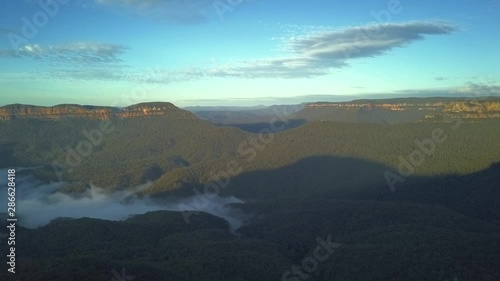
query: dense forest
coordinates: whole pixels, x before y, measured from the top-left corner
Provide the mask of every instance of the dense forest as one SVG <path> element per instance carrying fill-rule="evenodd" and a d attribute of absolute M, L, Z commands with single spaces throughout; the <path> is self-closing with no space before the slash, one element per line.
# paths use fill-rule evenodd
<path fill-rule="evenodd" d="M 235 206 L 255 215 L 255 219 L 236 233 L 230 233 L 226 221 L 200 212 L 187 225 L 178 213 L 162 211 L 139 215 L 122 222 L 116 222 L 93 219 L 60 219 L 36 230 L 18 229 L 18 269 L 13 280 L 112 280 L 116 272 L 124 271 L 135 280 L 295 280 L 293 274 L 286 274 L 294 266 L 300 268 L 300 272 L 312 280 L 456 280 L 498 280 L 500 276 L 500 226 L 458 214 L 443 207 L 403 203 L 386 203 L 373 201 L 289 198 Z M 326 257 L 309 274 L 303 261 L 313 256 L 319 242 L 332 244 L 322 255 Z"/>
<path fill-rule="evenodd" d="M 500 140 L 499 120 L 432 120 L 399 124 L 348 123 L 328 121 L 299 122 L 283 118 L 256 125 L 259 134 L 233 126 L 218 126 L 195 118 L 177 119 L 174 114 L 163 116 L 103 120 L 87 118 L 37 119 L 17 119 L 0 122 L 0 153 L 3 166 L 34 167 L 33 176 L 43 182 L 65 182 L 59 192 L 78 197 L 93 184 L 110 192 L 128 190 L 146 181 L 152 184 L 129 198 L 148 198 L 156 202 L 193 196 L 198 192 L 210 200 L 211 196 L 233 196 L 244 201 L 230 205 L 230 209 L 245 215 L 242 228 L 233 229 L 228 221 L 205 212 L 201 206 L 197 212 L 156 211 L 135 215 L 121 221 L 86 218 L 59 218 L 37 229 L 17 227 L 17 275 L 6 276 L 6 263 L 2 263 L 0 276 L 2 280 L 150 280 L 332 280 L 413 281 L 429 280 L 456 281 L 500 281 Z M 6 243 L 1 243 L 2 253 L 7 252 Z"/>
<path fill-rule="evenodd" d="M 500 138 L 499 121 L 489 120 L 474 122 L 424 122 L 385 126 L 365 123 L 356 124 L 333 122 L 312 122 L 296 128 L 272 134 L 270 129 L 258 134 L 242 131 L 233 127 L 219 127 L 200 120 L 178 120 L 163 117 L 120 119 L 112 121 L 113 130 L 108 133 L 102 133 L 102 139 L 89 133 L 99 128 L 101 121 L 85 119 L 63 119 L 54 121 L 38 120 L 16 120 L 0 123 L 0 154 L 10 165 L 28 167 L 43 165 L 37 172 L 40 178 L 51 180 L 64 180 L 74 182 L 91 182 L 98 186 L 113 189 L 127 188 L 155 179 L 155 185 L 147 192 L 156 193 L 209 182 L 214 173 L 226 170 L 227 162 L 236 161 L 243 172 L 270 170 L 289 166 L 307 157 L 322 156 L 347 157 L 362 159 L 397 169 L 401 162 L 401 157 L 406 159 L 419 148 L 416 142 L 432 138 L 434 130 L 440 130 L 447 140 L 436 145 L 432 155 L 425 155 L 424 161 L 414 169 L 414 175 L 431 176 L 453 174 L 468 174 L 485 169 L 500 159 L 500 147 L 497 142 Z M 83 154 L 77 150 L 82 143 L 90 143 L 88 135 L 101 141 L 82 150 Z M 281 127 L 283 121 L 278 121 L 268 127 Z"/>

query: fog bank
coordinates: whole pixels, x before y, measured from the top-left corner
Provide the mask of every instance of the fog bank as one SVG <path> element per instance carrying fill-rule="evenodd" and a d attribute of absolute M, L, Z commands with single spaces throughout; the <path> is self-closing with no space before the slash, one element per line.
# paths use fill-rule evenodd
<path fill-rule="evenodd" d="M 151 183 L 138 186 L 129 190 L 110 193 L 104 189 L 94 186 L 77 196 L 67 194 L 57 191 L 69 183 L 61 182 L 46 183 L 36 180 L 29 174 L 29 168 L 16 169 L 16 210 L 20 225 L 29 228 L 36 228 L 47 224 L 54 219 L 59 217 L 76 218 L 86 217 L 109 220 L 123 220 L 133 215 L 142 214 L 152 211 L 164 210 L 177 211 L 202 211 L 223 218 L 229 222 L 232 230 L 237 229 L 243 225 L 245 218 L 240 211 L 227 206 L 227 204 L 244 202 L 234 197 L 219 197 L 211 199 L 208 205 L 202 209 L 198 209 L 190 203 L 199 199 L 194 197 L 174 200 L 164 200 L 160 203 L 149 198 L 138 198 L 133 194 L 148 187 Z M 2 187 L 0 197 L 1 208 L 0 213 L 7 211 L 7 169 L 0 169 L 0 183 Z"/>

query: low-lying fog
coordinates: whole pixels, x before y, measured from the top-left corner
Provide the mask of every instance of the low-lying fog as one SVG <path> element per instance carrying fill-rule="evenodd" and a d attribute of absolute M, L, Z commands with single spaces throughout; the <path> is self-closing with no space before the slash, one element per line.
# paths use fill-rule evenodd
<path fill-rule="evenodd" d="M 194 197 L 167 201 L 160 203 L 154 201 L 147 197 L 139 199 L 132 194 L 151 185 L 145 184 L 126 191 L 119 191 L 110 194 L 101 188 L 93 186 L 88 190 L 79 196 L 73 196 L 57 191 L 68 184 L 63 182 L 49 183 L 40 182 L 32 177 L 29 172 L 30 168 L 16 168 L 16 210 L 19 224 L 28 228 L 36 228 L 42 226 L 59 217 L 80 218 L 85 217 L 109 220 L 123 220 L 133 215 L 146 213 L 150 211 L 167 210 L 176 211 L 202 211 L 223 218 L 229 222 L 232 230 L 237 229 L 243 225 L 245 217 L 240 211 L 226 205 L 233 203 L 244 203 L 235 197 L 225 198 L 221 197 L 209 199 L 203 198 L 203 200 L 209 200 L 208 204 L 199 210 L 196 204 L 192 204 L 193 200 L 202 200 Z M 7 209 L 7 169 L 0 169 L 0 184 L 1 188 L 0 201 L 1 205 L 0 213 L 5 213 Z M 179 212 L 179 216 L 183 215 Z"/>

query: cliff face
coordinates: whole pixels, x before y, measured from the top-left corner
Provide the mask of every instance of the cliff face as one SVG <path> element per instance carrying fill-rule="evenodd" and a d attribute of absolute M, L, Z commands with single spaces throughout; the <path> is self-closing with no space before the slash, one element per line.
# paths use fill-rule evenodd
<path fill-rule="evenodd" d="M 381 109 L 395 112 L 414 111 L 418 111 L 428 113 L 428 117 L 434 117 L 438 115 L 457 116 L 470 119 L 479 118 L 500 118 L 500 99 L 487 99 L 483 100 L 457 100 L 435 101 L 424 101 L 420 102 L 416 101 L 396 102 L 369 102 L 365 101 L 361 102 L 320 103 L 314 103 L 306 105 L 305 108 L 311 110 L 317 109 L 348 110 L 361 110 L 365 111 Z"/>
<path fill-rule="evenodd" d="M 474 100 L 469 101 L 468 100 L 456 100 L 434 101 L 375 101 L 359 101 L 335 103 L 313 103 L 305 106 L 305 110 L 314 111 L 320 110 L 323 112 L 332 110 L 342 112 L 385 110 L 391 112 L 419 112 L 425 115 L 428 120 L 440 116 L 458 116 L 462 118 L 472 119 L 487 118 L 500 118 L 500 99 Z M 160 116 L 166 116 L 179 119 L 196 119 L 195 115 L 187 111 L 179 109 L 171 103 L 161 102 L 155 103 L 143 103 L 134 105 L 124 108 L 89 106 L 73 105 L 59 105 L 52 107 L 45 107 L 17 104 L 0 107 L 0 120 L 24 119 L 28 118 L 39 119 L 84 118 L 102 119 L 123 118 L 134 118 Z"/>
<path fill-rule="evenodd" d="M 66 117 L 79 117 L 86 118 L 107 119 L 112 117 L 116 109 L 110 108 L 88 107 L 77 105 L 60 105 L 52 107 L 45 107 L 26 105 L 17 104 L 15 105 L 11 105 L 0 107 L 0 120 L 9 120 L 19 118 L 27 118 L 50 119 L 58 119 Z"/>
<path fill-rule="evenodd" d="M 169 103 L 145 103 L 123 108 L 124 109 L 109 107 L 85 106 L 77 105 L 60 105 L 52 107 L 46 107 L 26 105 L 17 104 L 0 107 L 0 120 L 24 119 L 29 118 L 42 119 L 81 118 L 106 119 L 117 118 L 151 117 L 152 116 L 168 116 L 186 119 L 197 118 L 190 113 L 180 109 Z"/>

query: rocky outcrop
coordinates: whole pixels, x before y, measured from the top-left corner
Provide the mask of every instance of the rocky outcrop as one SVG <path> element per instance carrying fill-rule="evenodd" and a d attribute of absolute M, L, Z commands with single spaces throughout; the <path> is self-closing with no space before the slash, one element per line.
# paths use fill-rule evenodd
<path fill-rule="evenodd" d="M 89 107 L 77 105 L 60 105 L 52 107 L 46 107 L 16 104 L 14 105 L 8 105 L 0 108 L 0 120 L 6 120 L 26 118 L 51 119 L 58 119 L 66 117 L 76 117 L 89 118 L 106 119 L 111 118 L 117 109 L 104 107 Z"/>
<path fill-rule="evenodd" d="M 117 116 L 121 118 L 147 117 L 156 116 L 169 116 L 190 119 L 196 118 L 195 115 L 187 111 L 178 108 L 170 103 L 142 103 L 127 107 L 118 112 Z"/>
<path fill-rule="evenodd" d="M 73 118 L 87 118 L 100 119 L 123 118 L 162 116 L 168 116 L 186 119 L 191 119 L 196 118 L 193 114 L 180 109 L 169 103 L 143 103 L 123 108 L 123 109 L 111 107 L 86 106 L 76 105 L 59 105 L 52 107 L 47 107 L 27 105 L 17 104 L 0 107 L 0 120 L 24 119 L 28 118 L 37 119 L 50 119 Z"/>
<path fill-rule="evenodd" d="M 448 104 L 444 106 L 444 112 L 467 113 L 500 113 L 500 101 L 460 101 L 454 102 Z"/>

